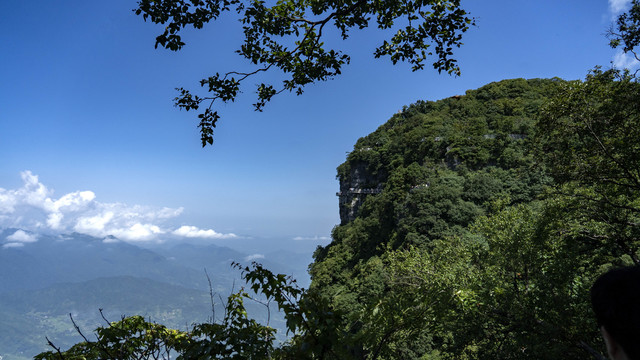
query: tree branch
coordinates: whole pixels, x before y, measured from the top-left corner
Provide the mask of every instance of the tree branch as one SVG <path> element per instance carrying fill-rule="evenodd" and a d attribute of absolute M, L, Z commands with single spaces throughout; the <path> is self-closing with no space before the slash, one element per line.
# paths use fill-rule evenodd
<path fill-rule="evenodd" d="M 65 360 L 60 348 L 55 346 L 52 342 L 48 337 L 45 337 L 46 341 L 47 339 L 48 346 L 52 347 L 56 352 L 60 360 Z"/>

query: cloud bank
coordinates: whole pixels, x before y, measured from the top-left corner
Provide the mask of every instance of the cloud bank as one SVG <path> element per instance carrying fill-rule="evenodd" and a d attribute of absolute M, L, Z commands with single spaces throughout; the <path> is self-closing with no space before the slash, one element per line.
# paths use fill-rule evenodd
<path fill-rule="evenodd" d="M 298 236 L 293 238 L 293 240 L 300 241 L 330 241 L 331 239 L 330 237 L 324 236 L 317 236 L 309 237 Z"/>
<path fill-rule="evenodd" d="M 249 255 L 244 258 L 244 261 L 252 261 L 262 259 L 263 259 L 266 257 L 262 254 L 256 254 Z"/>
<path fill-rule="evenodd" d="M 39 181 L 38 176 L 29 171 L 21 172 L 23 186 L 17 189 L 8 189 L 0 188 L 0 228 L 19 228 L 34 232 L 76 232 L 98 237 L 114 236 L 125 241 L 159 241 L 167 237 L 218 239 L 233 238 L 237 235 L 219 233 L 211 229 L 202 229 L 187 225 L 174 229 L 167 225 L 168 220 L 177 218 L 183 212 L 183 208 L 156 208 L 139 205 L 129 205 L 122 203 L 104 203 L 97 201 L 95 193 L 91 191 L 78 191 L 66 194 L 56 199 L 52 191 Z M 7 242 L 3 247 L 20 247 L 27 243 L 38 241 L 35 236 L 24 231 L 20 230 L 7 237 Z"/>
<path fill-rule="evenodd" d="M 182 226 L 174 231 L 173 230 L 173 234 L 180 236 L 191 238 L 199 238 L 222 239 L 233 238 L 237 236 L 234 234 L 224 234 L 218 233 L 211 229 L 207 230 L 198 229 L 197 227 L 193 226 Z"/>
<path fill-rule="evenodd" d="M 25 243 L 31 243 L 37 241 L 37 236 L 33 234 L 30 234 L 22 230 L 17 230 L 6 238 L 7 242 L 1 247 L 6 248 L 12 248 L 23 247 Z"/>

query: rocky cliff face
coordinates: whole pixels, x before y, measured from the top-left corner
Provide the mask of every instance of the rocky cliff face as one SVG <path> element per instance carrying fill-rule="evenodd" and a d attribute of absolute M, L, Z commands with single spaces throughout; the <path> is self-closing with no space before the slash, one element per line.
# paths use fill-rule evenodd
<path fill-rule="evenodd" d="M 368 195 L 381 193 L 383 185 L 381 175 L 372 175 L 368 168 L 369 164 L 363 161 L 359 161 L 351 164 L 348 175 L 339 177 L 340 185 L 340 192 L 338 192 L 341 224 L 342 225 L 354 220 L 358 213 L 360 207 Z"/>
<path fill-rule="evenodd" d="M 507 169 L 520 166 L 526 150 L 527 137 L 533 129 L 539 109 L 548 95 L 562 83 L 558 80 L 532 79 L 533 80 L 513 79 L 489 84 L 479 89 L 467 91 L 465 95 L 460 95 L 436 101 L 420 101 L 405 108 L 372 133 L 358 140 L 345 162 L 337 168 L 340 185 L 339 197 L 341 226 L 350 223 L 357 217 L 366 198 L 378 194 L 393 181 L 405 182 L 415 186 L 420 185 L 426 173 L 441 170 L 457 171 L 460 166 L 466 170 L 479 170 L 487 167 Z M 403 179 L 392 180 L 393 176 L 401 174 L 413 165 L 423 169 Z"/>

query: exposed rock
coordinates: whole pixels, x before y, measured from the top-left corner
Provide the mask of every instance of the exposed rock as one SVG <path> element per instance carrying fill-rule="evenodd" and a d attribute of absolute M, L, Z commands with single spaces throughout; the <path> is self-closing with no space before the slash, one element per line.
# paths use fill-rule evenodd
<path fill-rule="evenodd" d="M 340 191 L 336 194 L 339 198 L 339 206 L 341 225 L 345 224 L 355 219 L 362 204 L 367 196 L 371 194 L 377 194 L 381 192 L 384 185 L 381 181 L 380 176 L 374 176 L 370 174 L 367 162 L 359 161 L 352 164 L 348 178 L 340 178 Z"/>

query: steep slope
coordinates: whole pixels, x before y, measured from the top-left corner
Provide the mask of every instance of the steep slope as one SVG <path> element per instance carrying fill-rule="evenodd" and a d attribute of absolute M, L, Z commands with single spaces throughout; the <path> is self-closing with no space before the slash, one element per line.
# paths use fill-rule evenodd
<path fill-rule="evenodd" d="M 322 293 L 335 308 L 354 320 L 362 317 L 362 311 L 384 297 L 389 288 L 382 264 L 390 250 L 414 248 L 428 249 L 435 240 L 458 236 L 467 232 L 467 227 L 480 216 L 489 214 L 499 207 L 532 201 L 551 180 L 531 154 L 536 118 L 544 101 L 565 82 L 559 79 L 515 79 L 492 83 L 463 95 L 436 101 L 420 101 L 405 108 L 374 132 L 358 141 L 344 163 L 338 167 L 341 225 L 334 229 L 332 243 L 315 253 L 315 263 L 311 266 L 312 288 Z M 425 352 L 435 340 L 425 333 L 417 333 L 398 345 L 398 358 L 414 358 Z"/>

